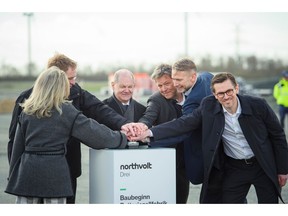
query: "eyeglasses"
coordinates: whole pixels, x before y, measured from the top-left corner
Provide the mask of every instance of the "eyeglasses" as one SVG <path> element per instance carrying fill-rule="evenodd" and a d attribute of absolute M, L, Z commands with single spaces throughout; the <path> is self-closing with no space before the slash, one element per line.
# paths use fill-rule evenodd
<path fill-rule="evenodd" d="M 228 89 L 227 91 L 223 92 L 216 93 L 217 97 L 222 98 L 224 98 L 225 94 L 228 96 L 230 96 L 234 93 L 234 89 Z"/>

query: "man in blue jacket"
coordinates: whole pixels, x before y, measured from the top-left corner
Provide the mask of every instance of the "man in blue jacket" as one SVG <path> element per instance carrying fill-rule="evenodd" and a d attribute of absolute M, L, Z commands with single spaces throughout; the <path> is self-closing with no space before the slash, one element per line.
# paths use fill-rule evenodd
<path fill-rule="evenodd" d="M 198 73 L 197 68 L 195 64 L 191 59 L 187 58 L 183 58 L 175 62 L 172 66 L 172 75 L 173 83 L 178 93 L 183 94 L 185 97 L 182 104 L 182 114 L 187 115 L 197 108 L 200 104 L 203 98 L 212 94 L 210 87 L 211 80 L 213 76 L 211 73 L 206 72 Z M 184 148 L 183 152 L 184 156 L 185 165 L 186 173 L 187 177 L 192 184 L 201 184 L 203 181 L 204 170 L 203 165 L 202 147 L 201 143 L 202 133 L 201 129 L 194 129 L 189 134 L 185 134 L 185 136 L 172 137 L 157 142 L 156 146 L 168 146 L 183 142 Z"/>
<path fill-rule="evenodd" d="M 197 108 L 198 108 L 203 98 L 212 94 L 210 87 L 211 80 L 213 76 L 212 74 L 207 72 L 197 73 L 197 68 L 195 64 L 191 59 L 187 58 L 183 58 L 175 62 L 172 67 L 172 78 L 175 86 L 180 93 L 184 93 L 186 99 L 182 107 L 182 114 L 186 115 L 192 112 Z M 195 130 L 191 131 L 189 137 L 184 140 L 184 153 L 186 172 L 187 176 L 192 184 L 201 184 L 203 181 L 203 165 L 202 150 L 201 142 L 202 134 L 200 128 Z"/>

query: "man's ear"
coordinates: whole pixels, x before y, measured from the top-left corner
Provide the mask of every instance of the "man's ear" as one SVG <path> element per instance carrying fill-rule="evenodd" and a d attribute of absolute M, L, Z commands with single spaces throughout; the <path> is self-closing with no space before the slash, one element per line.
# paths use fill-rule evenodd
<path fill-rule="evenodd" d="M 239 84 L 237 84 L 235 88 L 236 94 L 240 93 L 239 92 Z"/>
<path fill-rule="evenodd" d="M 111 83 L 111 87 L 113 90 L 115 83 L 113 80 Z"/>

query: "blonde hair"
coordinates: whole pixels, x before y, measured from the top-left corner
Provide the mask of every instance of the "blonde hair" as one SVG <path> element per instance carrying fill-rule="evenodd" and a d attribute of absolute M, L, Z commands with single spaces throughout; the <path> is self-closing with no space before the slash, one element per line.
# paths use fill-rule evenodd
<path fill-rule="evenodd" d="M 68 102 L 68 98 L 70 93 L 70 87 L 69 82 L 67 76 L 64 71 L 60 70 L 57 66 L 52 66 L 40 74 L 35 82 L 32 92 L 30 96 L 25 102 L 19 105 L 23 108 L 23 112 L 29 115 L 36 115 L 38 118 L 49 117 L 52 115 L 51 111 L 54 107 L 62 115 L 62 104 Z"/>
<path fill-rule="evenodd" d="M 172 65 L 172 69 L 178 71 L 188 71 L 192 70 L 197 71 L 197 68 L 195 64 L 191 59 L 187 58 L 183 58 L 177 61 Z"/>

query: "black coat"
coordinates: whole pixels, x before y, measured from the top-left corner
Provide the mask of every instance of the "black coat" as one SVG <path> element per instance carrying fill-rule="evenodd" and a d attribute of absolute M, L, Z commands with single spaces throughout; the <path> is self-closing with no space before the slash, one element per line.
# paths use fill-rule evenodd
<path fill-rule="evenodd" d="M 259 164 L 274 184 L 281 199 L 281 190 L 278 181 L 277 174 L 288 174 L 288 153 L 286 137 L 277 117 L 274 112 L 269 106 L 264 99 L 248 96 L 244 96 L 238 95 L 242 108 L 242 112 L 238 119 L 239 123 L 247 141 L 251 148 Z M 220 171 L 223 168 L 224 162 L 223 158 L 224 154 L 222 142 L 222 134 L 224 129 L 225 119 L 221 104 L 216 100 L 214 96 L 209 96 L 203 100 L 199 108 L 192 113 L 181 117 L 174 121 L 160 125 L 151 129 L 156 140 L 187 133 L 196 128 L 202 127 L 202 143 L 204 166 L 204 180 L 202 188 L 201 198 L 200 202 L 205 202 L 211 179 L 211 171 L 215 168 Z M 221 180 L 219 177 L 219 191 L 221 191 Z"/>
<path fill-rule="evenodd" d="M 134 99 L 130 99 L 133 100 L 134 108 L 133 106 L 134 116 L 133 122 L 138 122 L 138 121 L 142 116 L 146 109 L 146 107 L 135 100 Z M 124 116 L 124 113 L 119 104 L 114 97 L 115 96 L 112 96 L 108 98 L 104 100 L 103 99 L 103 103 L 107 105 L 117 112 L 119 114 L 123 116 Z M 130 103 L 132 104 L 131 101 Z"/>
<path fill-rule="evenodd" d="M 87 91 L 82 89 L 77 83 L 70 88 L 70 94 L 69 98 L 76 109 L 83 112 L 84 115 L 97 121 L 100 123 L 105 125 L 114 130 L 120 130 L 122 125 L 128 123 L 128 120 L 123 117 L 119 115 L 112 109 L 96 97 Z M 77 139 L 72 137 L 69 141 L 67 147 L 67 153 L 66 157 L 68 162 L 71 174 L 73 178 L 79 177 L 81 174 L 81 152 L 80 141 Z M 10 161 L 11 157 L 11 153 L 13 145 L 15 134 L 18 118 L 22 110 L 19 104 L 29 97 L 32 91 L 32 88 L 21 93 L 19 97 L 17 98 L 13 112 L 9 130 L 8 153 L 8 160 Z"/>

